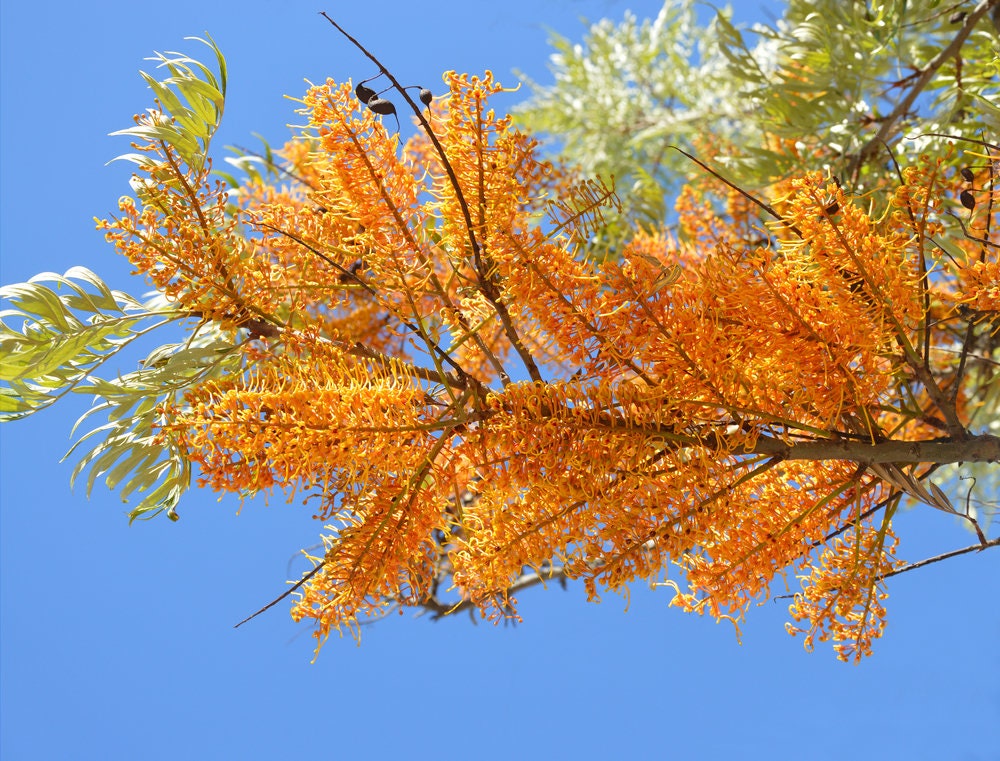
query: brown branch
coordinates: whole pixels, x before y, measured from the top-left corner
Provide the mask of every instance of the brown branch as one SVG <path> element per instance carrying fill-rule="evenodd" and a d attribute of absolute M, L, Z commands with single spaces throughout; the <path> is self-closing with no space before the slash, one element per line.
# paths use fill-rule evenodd
<path fill-rule="evenodd" d="M 988 246 L 995 248 L 1000 248 L 1000 244 L 999 244 L 984 237 L 984 238 L 977 237 L 969 232 L 964 222 L 955 214 L 949 211 L 947 213 L 957 221 L 962 229 L 964 237 L 969 240 Z"/>
<path fill-rule="evenodd" d="M 785 460 L 844 460 L 867 464 L 905 464 L 975 462 L 991 462 L 1000 461 L 1000 437 L 988 433 L 961 440 L 950 439 L 923 441 L 910 441 L 888 440 L 872 444 L 860 441 L 840 440 L 827 440 L 787 443 L 778 439 L 761 437 L 751 446 L 735 450 L 733 454 L 761 454 L 780 457 Z M 693 437 L 686 443 L 708 445 L 723 449 L 724 438 L 715 435 L 717 442 L 707 441 Z"/>
<path fill-rule="evenodd" d="M 728 186 L 765 211 L 779 221 L 800 238 L 803 238 L 802 234 L 797 227 L 791 224 L 786 220 L 770 205 L 754 196 L 742 188 L 735 184 L 694 156 L 686 151 L 674 145 L 670 145 L 666 148 L 671 148 L 679 152 L 711 174 L 716 178 Z"/>
<path fill-rule="evenodd" d="M 871 443 L 864 439 L 835 439 L 823 438 L 787 441 L 762 434 L 751 444 L 733 443 L 726 434 L 704 426 L 705 433 L 677 432 L 666 426 L 645 429 L 650 438 L 664 443 L 665 449 L 703 448 L 713 452 L 735 456 L 762 455 L 789 461 L 798 460 L 820 461 L 831 460 L 850 461 L 865 465 L 880 464 L 908 465 L 913 464 L 940 464 L 970 462 L 1000 462 L 1000 436 L 985 434 L 973 436 L 910 441 L 891 439 Z M 594 429 L 609 435 L 619 433 L 633 434 L 637 429 L 624 427 L 618 422 L 609 419 L 590 425 Z"/>
<path fill-rule="evenodd" d="M 238 623 L 234 625 L 235 629 L 260 615 L 293 593 L 314 576 L 325 566 L 326 562 L 325 560 L 319 563 L 316 567 L 306 574 L 297 582 L 282 594 L 255 612 Z"/>
<path fill-rule="evenodd" d="M 958 549 L 916 562 L 908 564 L 902 567 L 879 576 L 876 581 L 881 581 L 909 571 L 948 559 L 975 551 L 982 551 L 988 548 L 1000 546 L 1000 537 L 992 540 Z"/>
<path fill-rule="evenodd" d="M 644 430 L 652 439 L 662 442 L 666 449 L 703 448 L 713 452 L 736 456 L 761 455 L 788 460 L 808 460 L 813 461 L 836 460 L 850 461 L 865 465 L 878 464 L 940 464 L 970 462 L 1000 462 L 1000 436 L 986 434 L 964 437 L 948 437 L 930 440 L 908 440 L 888 439 L 871 443 L 863 438 L 822 438 L 788 441 L 764 435 L 760 436 L 751 444 L 733 443 L 726 434 L 705 426 L 702 433 L 690 432 L 678 432 L 667 426 L 651 426 Z M 625 426 L 619 421 L 607 417 L 587 427 L 608 435 L 619 433 L 631 435 L 636 432 L 636 428 Z"/>
<path fill-rule="evenodd" d="M 904 98 L 898 102 L 895 108 L 882 122 L 876 135 L 865 144 L 852 159 L 847 173 L 856 183 L 861 167 L 878 149 L 882 144 L 887 143 L 897 126 L 897 122 L 908 112 L 920 94 L 926 87 L 939 68 L 951 58 L 956 56 L 978 22 L 1000 0 L 983 0 L 966 16 L 962 27 L 948 46 L 922 68 L 919 75 Z"/>
<path fill-rule="evenodd" d="M 482 247 L 476 236 L 470 208 L 460 183 L 444 148 L 421 109 L 383 63 L 360 42 L 352 36 L 323 11 L 319 13 L 342 35 L 364 54 L 390 82 L 392 86 L 408 104 L 415 115 L 422 129 L 431 141 L 440 159 L 454 191 L 462 213 L 480 282 L 482 293 L 494 308 L 501 321 L 504 331 L 533 380 L 541 381 L 541 375 L 533 358 L 514 329 L 507 308 L 498 297 L 492 284 L 485 275 L 487 271 L 482 259 Z M 499 374 L 504 386 L 511 383 L 507 373 L 501 369 Z"/>
<path fill-rule="evenodd" d="M 985 550 L 989 548 L 1000 546 L 1000 537 L 983 543 L 972 545 L 948 552 L 906 565 L 884 574 L 879 575 L 876 579 L 876 583 L 901 574 L 948 559 L 972 552 Z M 784 599 L 794 599 L 795 593 L 785 595 L 778 595 L 772 598 L 773 603 Z"/>
<path fill-rule="evenodd" d="M 552 566 L 542 571 L 522 574 L 512 585 L 505 590 L 506 594 L 518 592 L 554 580 L 564 584 L 568 577 L 563 566 Z M 466 598 L 454 603 L 443 602 L 433 597 L 420 603 L 416 606 L 432 614 L 432 620 L 438 620 L 443 617 L 474 608 L 478 605 L 471 598 Z"/>

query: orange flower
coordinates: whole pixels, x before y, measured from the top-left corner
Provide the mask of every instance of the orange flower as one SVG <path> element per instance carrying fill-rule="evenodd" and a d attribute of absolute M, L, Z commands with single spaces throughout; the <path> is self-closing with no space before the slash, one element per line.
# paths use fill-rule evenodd
<path fill-rule="evenodd" d="M 590 598 L 640 579 L 675 586 L 674 606 L 738 622 L 789 568 L 805 579 L 792 611 L 808 643 L 829 637 L 845 660 L 866 654 L 884 626 L 882 575 L 895 563 L 892 531 L 860 517 L 896 496 L 858 457 L 805 460 L 790 456 L 794 446 L 823 444 L 863 448 L 903 435 L 913 440 L 936 438 L 971 401 L 949 387 L 967 371 L 944 351 L 929 352 L 927 335 L 945 340 L 957 309 L 992 310 L 998 302 L 996 247 L 967 245 L 968 259 L 932 259 L 929 242 L 944 229 L 939 200 L 955 183 L 943 167 L 926 162 L 905 173 L 901 188 L 881 191 L 882 210 L 817 173 L 786 179 L 771 188 L 774 217 L 714 178 L 685 189 L 678 200 L 679 232 L 637 231 L 613 260 L 597 261 L 588 247 L 618 203 L 611 188 L 543 162 L 534 142 L 488 105 L 502 89 L 489 72 L 481 78 L 446 74 L 448 92 L 427 111 L 433 136 L 420 132 L 403 146 L 343 83 L 312 86 L 301 102 L 307 125 L 281 152 L 291 167 L 281 186 L 250 182 L 234 198 L 202 169 L 186 168 L 168 146 L 152 143 L 139 203 L 124 199 L 121 218 L 105 224 L 110 239 L 157 287 L 194 315 L 246 333 L 240 370 L 201 382 L 167 411 L 163 432 L 200 465 L 203 483 L 243 495 L 279 489 L 317 503 L 316 515 L 332 522 L 314 573 L 299 590 L 293 616 L 314 620 L 320 643 L 333 631 L 358 632 L 359 620 L 402 605 L 446 607 L 439 596 L 450 588 L 456 605 L 475 605 L 491 619 L 517 615 L 514 591 L 533 570 L 583 579 Z"/>

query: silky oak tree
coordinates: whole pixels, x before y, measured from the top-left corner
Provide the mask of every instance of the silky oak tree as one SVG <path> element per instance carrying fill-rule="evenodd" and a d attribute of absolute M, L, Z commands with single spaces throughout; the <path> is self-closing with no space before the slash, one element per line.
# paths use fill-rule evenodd
<path fill-rule="evenodd" d="M 994 143 L 954 138 L 938 155 L 916 155 L 887 179 L 858 190 L 801 158 L 799 171 L 755 188 L 737 184 L 691 152 L 679 151 L 693 172 L 677 196 L 675 225 L 624 224 L 613 182 L 546 159 L 535 140 L 489 106 L 502 87 L 493 76 L 444 75 L 445 93 L 403 87 L 372 53 L 327 19 L 370 59 L 377 75 L 356 85 L 332 80 L 310 87 L 299 103 L 303 125 L 282 149 L 235 157 L 239 177 L 214 170 L 209 146 L 223 112 L 227 73 L 223 55 L 209 39 L 215 68 L 174 52 L 156 58 L 170 76 L 145 75 L 157 102 L 127 130 L 137 171 L 116 215 L 97 222 L 109 241 L 158 292 L 145 302 L 113 290 L 84 268 L 4 287 L 2 415 L 8 420 L 31 414 L 73 390 L 97 401 L 84 418 L 107 417 L 77 442 L 86 444 L 75 470 L 137 499 L 131 518 L 177 517 L 176 506 L 191 481 L 244 498 L 277 491 L 300 500 L 328 524 L 312 570 L 291 586 L 293 618 L 313 620 L 318 643 L 393 609 L 420 608 L 442 615 L 475 608 L 492 621 L 517 618 L 517 592 L 550 580 L 581 579 L 591 600 L 638 580 L 673 589 L 671 605 L 741 624 L 750 606 L 797 577 L 788 630 L 812 643 L 829 639 L 842 660 L 860 660 L 884 630 L 887 578 L 913 567 L 898 559 L 892 516 L 907 499 L 953 514 L 969 525 L 977 541 L 960 552 L 989 548 L 987 505 L 971 487 L 958 500 L 949 468 L 1000 461 L 1000 439 L 982 415 L 996 409 L 996 331 L 1000 294 L 995 224 Z M 97 368 L 152 329 L 173 325 L 180 338 L 155 348 L 136 370 L 101 379 Z M 404 102 L 417 128 L 405 142 L 389 117 Z M 613 250 L 600 247 L 610 226 L 618 226 Z"/>

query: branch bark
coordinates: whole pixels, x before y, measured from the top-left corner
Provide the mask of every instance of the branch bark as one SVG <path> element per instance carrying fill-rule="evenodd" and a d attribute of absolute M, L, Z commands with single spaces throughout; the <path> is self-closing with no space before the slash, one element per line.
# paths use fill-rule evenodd
<path fill-rule="evenodd" d="M 788 443 L 772 438 L 759 438 L 752 448 L 747 448 L 741 453 L 752 454 L 763 454 L 780 457 L 785 460 L 845 460 L 866 464 L 902 464 L 976 462 L 987 462 L 1000 461 L 1000 438 L 989 433 L 960 440 L 902 441 L 892 440 L 874 443 L 845 440 L 841 441 L 833 440 Z"/>
<path fill-rule="evenodd" d="M 564 585 L 569 578 L 562 566 L 551 566 L 539 572 L 528 572 L 519 577 L 506 591 L 508 595 L 517 592 L 551 581 Z M 440 601 L 432 597 L 416 606 L 432 614 L 432 620 L 438 620 L 456 613 L 471 610 L 477 607 L 477 603 L 468 598 L 451 603 Z"/>
<path fill-rule="evenodd" d="M 900 120 L 910 109 L 920 94 L 926 87 L 939 68 L 947 61 L 958 54 L 965 41 L 970 35 L 978 22 L 992 8 L 997 5 L 1000 0 L 981 0 L 977 6 L 967 15 L 961 28 L 948 46 L 929 62 L 923 68 L 907 94 L 897 104 L 889 116 L 884 119 L 876 135 L 863 146 L 853 159 L 848 174 L 856 182 L 858 173 L 865 162 L 883 145 L 888 143 Z"/>
<path fill-rule="evenodd" d="M 958 556 L 972 552 L 981 551 L 993 547 L 1000 546 L 1000 537 L 992 540 L 969 546 L 942 554 L 909 564 L 886 573 L 879 576 L 879 581 L 925 566 Z"/>

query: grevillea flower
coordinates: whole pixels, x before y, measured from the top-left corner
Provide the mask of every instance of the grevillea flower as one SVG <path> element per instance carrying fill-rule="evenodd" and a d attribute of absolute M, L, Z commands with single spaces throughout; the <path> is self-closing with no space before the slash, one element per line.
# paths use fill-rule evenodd
<path fill-rule="evenodd" d="M 188 167 L 168 145 L 151 140 L 139 203 L 125 198 L 120 217 L 104 224 L 109 239 L 178 306 L 241 337 L 239 370 L 197 385 L 167 410 L 162 432 L 200 466 L 204 484 L 243 495 L 276 490 L 304 495 L 330 527 L 315 568 L 299 588 L 293 617 L 314 620 L 320 643 L 333 631 L 357 631 L 360 620 L 399 606 L 476 607 L 493 619 L 517 615 L 514 592 L 528 575 L 582 578 L 592 599 L 637 579 L 674 586 L 676 607 L 738 622 L 789 568 L 805 580 L 791 612 L 807 643 L 830 638 L 843 659 L 866 655 L 885 623 L 883 574 L 896 567 L 890 521 L 868 517 L 921 488 L 910 464 L 872 468 L 876 450 L 899 436 L 921 443 L 955 431 L 970 396 L 953 390 L 967 373 L 948 353 L 929 351 L 948 336 L 947 322 L 960 308 L 994 313 L 998 308 L 996 247 L 963 242 L 964 257 L 930 257 L 927 248 L 942 229 L 941 199 L 956 188 L 948 168 L 917 161 L 897 188 L 859 198 L 819 172 L 781 180 L 760 204 L 707 174 L 679 194 L 677 230 L 637 230 L 613 257 L 592 255 L 605 215 L 617 213 L 613 188 L 542 160 L 535 142 L 489 105 L 504 90 L 488 71 L 483 77 L 446 74 L 447 92 L 422 113 L 423 128 L 403 145 L 355 95 L 349 82 L 312 86 L 301 102 L 305 125 L 280 153 L 288 166 L 274 182 L 248 181 L 235 196 L 211 180 L 208 167 Z"/>

